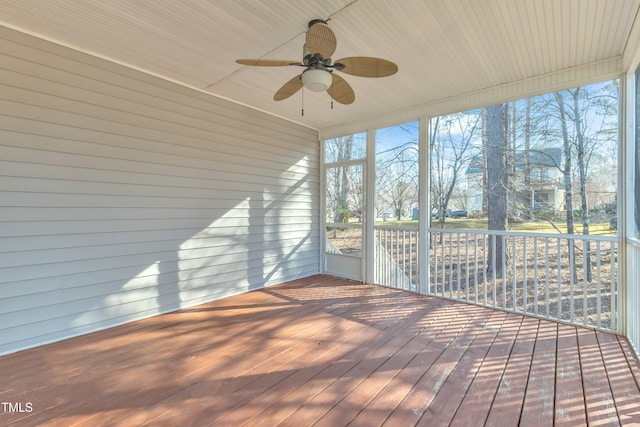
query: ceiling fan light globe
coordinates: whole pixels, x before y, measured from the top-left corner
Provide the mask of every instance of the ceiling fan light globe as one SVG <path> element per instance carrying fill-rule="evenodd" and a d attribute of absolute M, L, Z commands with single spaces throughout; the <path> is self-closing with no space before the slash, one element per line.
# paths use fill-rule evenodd
<path fill-rule="evenodd" d="M 321 69 L 309 69 L 303 73 L 301 78 L 303 83 L 304 87 L 309 90 L 318 92 L 325 91 L 330 87 L 333 81 L 332 75 L 329 71 Z"/>

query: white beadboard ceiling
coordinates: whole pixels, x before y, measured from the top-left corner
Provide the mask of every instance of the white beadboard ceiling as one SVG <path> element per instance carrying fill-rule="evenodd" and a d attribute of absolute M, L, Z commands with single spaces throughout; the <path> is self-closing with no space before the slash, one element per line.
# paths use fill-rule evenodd
<path fill-rule="evenodd" d="M 629 45 L 637 43 L 633 28 L 640 4 L 639 0 L 239 0 L 1 0 L 0 5 L 0 24 L 230 99 L 320 130 L 371 117 L 379 117 L 502 85 L 535 78 L 588 64 L 617 60 L 622 72 L 622 57 Z M 342 75 L 356 91 L 356 102 L 347 106 L 335 103 L 332 110 L 328 94 L 305 91 L 280 102 L 272 101 L 273 94 L 280 86 L 302 70 L 298 67 L 247 67 L 234 63 L 237 58 L 290 59 L 300 61 L 308 21 L 315 18 L 330 19 L 329 24 L 337 35 L 338 46 L 333 58 L 352 56 L 376 56 L 396 62 L 400 71 L 392 77 L 373 79 Z M 300 112 L 304 100 L 304 117 Z"/>

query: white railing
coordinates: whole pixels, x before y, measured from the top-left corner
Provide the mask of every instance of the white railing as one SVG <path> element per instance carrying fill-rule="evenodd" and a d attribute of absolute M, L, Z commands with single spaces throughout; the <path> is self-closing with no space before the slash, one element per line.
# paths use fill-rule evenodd
<path fill-rule="evenodd" d="M 507 232 L 480 230 L 456 230 L 431 228 L 426 294 L 457 300 L 504 310 L 617 332 L 619 328 L 618 249 L 618 237 Z M 418 233 L 417 229 L 376 227 L 376 283 L 397 288 L 418 291 Z M 498 251 L 501 244 L 506 251 Z"/>
<path fill-rule="evenodd" d="M 374 239 L 375 259 L 374 280 L 378 284 L 399 289 L 409 290 L 414 292 L 418 292 L 418 230 L 414 228 L 382 227 L 375 227 Z"/>
<path fill-rule="evenodd" d="M 627 275 L 626 279 L 627 287 L 627 291 L 625 296 L 627 309 L 626 314 L 626 329 L 623 334 L 628 337 L 638 356 L 640 357 L 640 310 L 635 308 L 640 307 L 640 242 L 628 239 L 626 244 L 627 252 Z"/>

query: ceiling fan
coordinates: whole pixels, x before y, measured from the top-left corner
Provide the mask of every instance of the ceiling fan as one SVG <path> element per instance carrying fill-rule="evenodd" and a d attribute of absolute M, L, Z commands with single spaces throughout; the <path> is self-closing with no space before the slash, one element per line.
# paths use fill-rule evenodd
<path fill-rule="evenodd" d="M 293 60 L 239 59 L 235 61 L 239 64 L 253 66 L 298 66 L 305 67 L 304 71 L 287 82 L 274 94 L 274 101 L 281 101 L 293 95 L 303 87 L 313 91 L 325 91 L 336 101 L 342 104 L 352 104 L 355 99 L 355 94 L 351 86 L 341 77 L 333 72 L 336 70 L 351 75 L 363 77 L 385 77 L 395 74 L 398 69 L 397 65 L 390 61 L 373 57 L 348 57 L 332 62 L 331 57 L 336 50 L 337 42 L 336 36 L 325 20 L 316 19 L 309 22 L 303 52 L 303 62 Z"/>

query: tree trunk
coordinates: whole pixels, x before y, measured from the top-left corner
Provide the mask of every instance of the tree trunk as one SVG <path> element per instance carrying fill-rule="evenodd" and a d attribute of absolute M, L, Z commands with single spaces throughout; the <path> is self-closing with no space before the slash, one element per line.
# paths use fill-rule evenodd
<path fill-rule="evenodd" d="M 585 139 L 582 127 L 582 123 L 581 112 L 579 108 L 579 98 L 580 88 L 578 88 L 572 93 L 574 108 L 574 122 L 576 130 L 577 144 L 577 156 L 581 202 L 581 213 L 583 229 L 583 235 L 590 235 L 589 222 L 589 212 L 586 183 L 587 179 L 586 163 L 585 158 Z M 584 243 L 584 266 L 586 270 L 587 281 L 591 282 L 592 280 L 590 241 L 586 240 Z"/>
<path fill-rule="evenodd" d="M 561 92 L 555 92 L 554 95 L 558 103 L 563 141 L 564 167 L 563 171 L 565 191 L 565 206 L 566 214 L 567 234 L 574 234 L 573 208 L 572 203 L 572 156 L 567 125 L 567 117 L 564 105 L 564 98 Z M 574 283 L 578 280 L 575 267 L 575 241 L 572 239 L 568 239 L 569 261 L 572 271 L 573 269 L 572 282 Z"/>
<path fill-rule="evenodd" d="M 498 230 L 505 231 L 507 227 L 507 213 L 508 199 L 507 195 L 508 175 L 507 154 L 509 141 L 505 136 L 505 109 L 503 104 L 488 107 L 487 120 L 487 135 L 488 139 L 487 154 L 488 225 L 489 230 Z M 506 258 L 506 248 L 503 236 L 496 236 L 495 241 L 490 241 L 487 260 L 487 271 L 490 277 L 502 278 L 506 267 L 501 261 Z"/>
<path fill-rule="evenodd" d="M 349 217 L 345 215 L 348 208 L 348 197 L 349 185 L 348 166 L 344 166 L 339 168 L 335 178 L 336 200 L 336 204 L 334 212 L 334 222 L 347 222 Z M 351 136 L 345 138 L 344 145 L 340 143 L 340 146 L 337 157 L 337 161 L 346 161 L 351 159 L 352 154 L 353 140 Z"/>
<path fill-rule="evenodd" d="M 485 216 L 488 212 L 488 199 L 487 172 L 487 159 L 488 135 L 488 109 L 483 107 L 482 112 L 482 133 L 481 137 L 482 143 L 483 176 L 482 177 L 482 212 Z"/>
<path fill-rule="evenodd" d="M 524 184 L 525 192 L 524 199 L 526 204 L 525 208 L 525 212 L 528 212 L 527 218 L 533 217 L 535 199 L 532 193 L 531 180 L 531 156 L 530 152 L 531 146 L 531 98 L 527 98 L 527 101 L 525 115 L 525 131 L 524 129 L 525 159 Z"/>
<path fill-rule="evenodd" d="M 564 105 L 564 97 L 560 92 L 553 93 L 558 103 L 559 111 L 563 141 L 564 168 L 563 169 L 565 193 L 565 206 L 566 214 L 567 234 L 574 234 L 574 227 L 572 207 L 572 183 L 571 179 L 572 175 L 572 162 L 571 147 L 568 133 L 566 112 Z"/>

